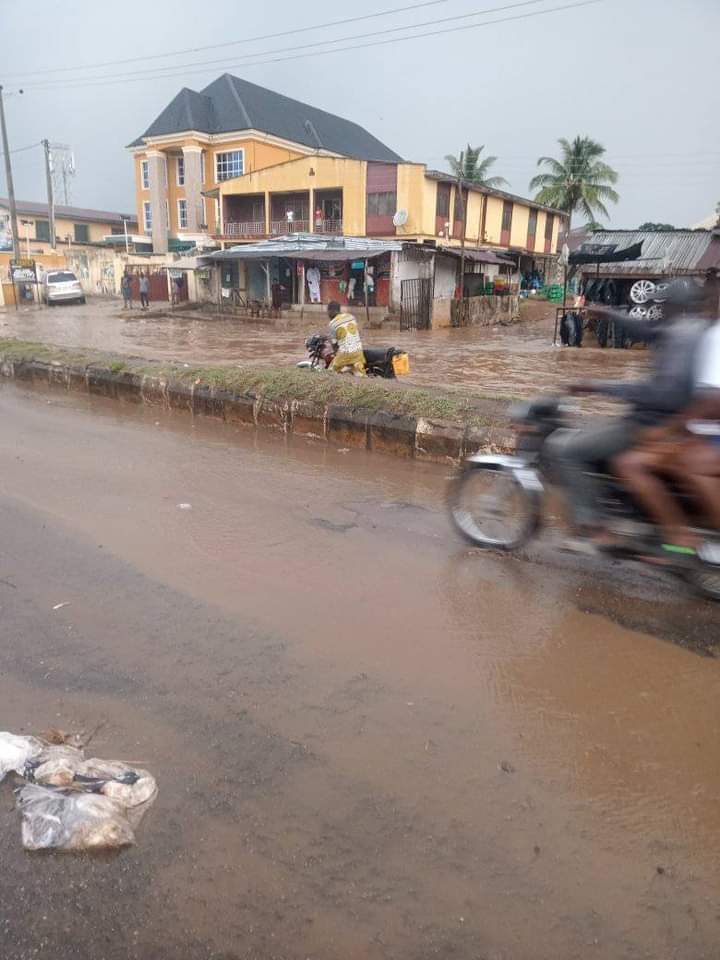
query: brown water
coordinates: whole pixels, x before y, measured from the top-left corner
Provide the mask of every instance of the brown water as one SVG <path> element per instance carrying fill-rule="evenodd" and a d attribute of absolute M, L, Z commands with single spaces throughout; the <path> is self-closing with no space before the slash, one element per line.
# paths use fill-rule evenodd
<path fill-rule="evenodd" d="M 0 793 L 0 915 L 5 921 L 3 960 L 32 956 L 44 943 L 56 958 L 325 960 L 447 957 L 540 960 L 716 957 L 720 934 L 718 895 L 720 664 L 681 646 L 717 640 L 717 610 L 688 597 L 672 582 L 625 565 L 565 563 L 543 543 L 523 561 L 465 550 L 452 536 L 442 506 L 446 470 L 142 409 L 71 395 L 33 392 L 1 384 L 0 607 L 0 692 L 3 727 L 15 730 L 104 725 L 95 743 L 98 754 L 140 760 L 158 776 L 161 796 L 143 824 L 138 847 L 109 862 L 30 857 L 19 849 L 9 790 Z"/>
<path fill-rule="evenodd" d="M 412 362 L 409 383 L 453 387 L 491 397 L 525 397 L 583 378 L 631 378 L 641 376 L 647 364 L 647 351 L 637 348 L 627 351 L 598 348 L 590 337 L 582 350 L 552 346 L 554 319 L 550 309 L 533 304 L 536 320 L 508 327 L 479 327 L 412 332 L 363 330 L 363 340 L 368 345 L 395 345 L 408 351 Z M 289 327 L 254 323 L 236 319 L 166 314 L 143 316 L 137 309 L 128 315 L 113 302 L 95 300 L 86 307 L 70 306 L 50 309 L 8 310 L 0 313 L 1 335 L 189 363 L 233 365 L 291 365 L 304 356 L 303 341 L 308 332 L 323 325 L 323 318 Z"/>

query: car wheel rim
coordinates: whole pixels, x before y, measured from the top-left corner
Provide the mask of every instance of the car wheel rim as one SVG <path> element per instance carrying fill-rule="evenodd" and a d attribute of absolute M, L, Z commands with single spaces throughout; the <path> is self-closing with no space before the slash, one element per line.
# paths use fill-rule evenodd
<path fill-rule="evenodd" d="M 639 280 L 634 283 L 630 291 L 630 297 L 633 302 L 637 304 L 645 304 L 655 291 L 655 285 L 652 281 L 646 280 Z"/>

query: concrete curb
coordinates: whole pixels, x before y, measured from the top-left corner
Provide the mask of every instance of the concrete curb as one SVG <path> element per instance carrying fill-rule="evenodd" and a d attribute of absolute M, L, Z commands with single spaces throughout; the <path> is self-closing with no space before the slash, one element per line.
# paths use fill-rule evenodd
<path fill-rule="evenodd" d="M 193 384 L 98 366 L 87 366 L 0 358 L 0 375 L 20 381 L 128 402 L 155 405 L 221 420 L 236 426 L 271 429 L 324 441 L 339 447 L 356 447 L 417 460 L 436 462 L 453 461 L 478 451 L 496 452 L 510 450 L 512 439 L 506 420 L 501 420 L 495 425 L 480 429 L 455 422 L 400 415 L 391 412 L 359 410 L 336 404 L 324 405 L 305 400 L 277 401 L 250 394 L 235 394 L 225 389 L 198 382 Z"/>

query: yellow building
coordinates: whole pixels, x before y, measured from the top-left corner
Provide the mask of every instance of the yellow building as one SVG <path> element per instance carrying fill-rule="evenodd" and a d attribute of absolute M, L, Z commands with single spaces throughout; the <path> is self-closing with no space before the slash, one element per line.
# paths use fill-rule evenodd
<path fill-rule="evenodd" d="M 57 249 L 103 243 L 110 236 L 124 236 L 125 230 L 132 236 L 137 233 L 137 222 L 134 215 L 59 205 L 55 206 L 55 244 Z M 32 257 L 50 252 L 52 248 L 50 240 L 50 217 L 47 203 L 22 201 L 16 201 L 20 248 L 23 256 Z M 12 234 L 8 199 L 0 198 L 0 251 L 12 251 Z"/>
<path fill-rule="evenodd" d="M 217 239 L 225 245 L 276 235 L 301 232 L 389 238 L 442 247 L 460 247 L 464 224 L 465 244 L 469 247 L 488 247 L 538 260 L 556 255 L 560 230 L 566 215 L 561 211 L 509 193 L 472 184 L 466 186 L 460 199 L 457 183 L 450 175 L 429 169 L 421 164 L 401 162 L 380 162 L 315 155 L 292 159 L 227 180 L 206 193 L 218 203 Z"/>
<path fill-rule="evenodd" d="M 216 234 L 223 215 L 211 193 L 227 180 L 296 159 L 321 157 L 332 158 L 353 157 L 366 161 L 399 162 L 400 157 L 357 124 L 225 73 L 199 93 L 183 88 L 140 138 L 129 144 L 134 156 L 137 212 L 141 230 L 152 237 L 154 252 L 163 253 L 176 241 L 204 242 Z M 257 231 L 250 237 L 264 236 L 265 218 L 250 206 L 246 222 L 255 224 Z"/>

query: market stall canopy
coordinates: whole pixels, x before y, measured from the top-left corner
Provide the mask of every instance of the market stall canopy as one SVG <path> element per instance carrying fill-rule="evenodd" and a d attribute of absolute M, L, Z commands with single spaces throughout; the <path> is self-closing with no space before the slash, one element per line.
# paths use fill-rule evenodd
<path fill-rule="evenodd" d="M 617 244 L 611 243 L 594 243 L 584 242 L 577 251 L 570 253 L 569 258 L 569 265 L 574 266 L 579 265 L 613 263 L 637 260 L 641 255 L 643 244 L 643 240 L 627 247 L 617 250 Z"/>
<path fill-rule="evenodd" d="M 398 251 L 402 250 L 402 242 L 386 240 L 375 240 L 365 237 L 325 237 L 315 234 L 302 234 L 298 233 L 279 237 L 256 243 L 236 246 L 226 250 L 205 254 L 200 259 L 205 263 L 245 260 L 268 260 L 274 258 L 323 261 L 330 262 L 359 260 L 373 258 L 388 252 Z"/>
<path fill-rule="evenodd" d="M 465 247 L 464 252 L 465 259 L 474 262 L 479 262 L 491 265 L 506 266 L 515 266 L 515 262 L 512 258 L 503 256 L 492 250 L 480 248 Z M 445 254 L 449 254 L 458 258 L 462 258 L 463 252 L 460 247 L 453 247 L 443 246 L 436 249 Z"/>

